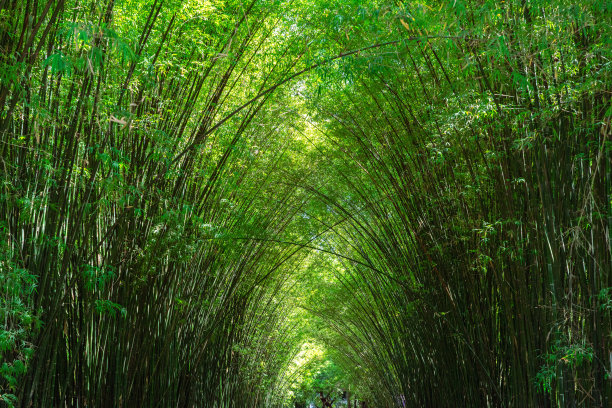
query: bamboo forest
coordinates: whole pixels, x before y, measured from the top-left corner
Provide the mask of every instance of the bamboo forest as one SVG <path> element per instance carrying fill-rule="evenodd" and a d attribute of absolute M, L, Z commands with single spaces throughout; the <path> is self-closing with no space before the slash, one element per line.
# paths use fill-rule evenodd
<path fill-rule="evenodd" d="M 612 2 L 608 0 L 0 0 L 0 408 L 309 408 L 612 407 Z"/>

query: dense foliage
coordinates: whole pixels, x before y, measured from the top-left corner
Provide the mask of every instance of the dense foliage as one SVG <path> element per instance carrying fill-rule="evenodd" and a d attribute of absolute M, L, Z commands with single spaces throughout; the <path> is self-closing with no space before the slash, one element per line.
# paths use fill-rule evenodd
<path fill-rule="evenodd" d="M 345 392 L 349 405 L 374 407 L 445 406 L 566 406 L 607 407 L 612 401 L 612 127 L 611 5 L 606 1 L 514 0 L 393 1 L 323 0 L 0 0 L 0 402 L 16 407 L 302 407 Z"/>

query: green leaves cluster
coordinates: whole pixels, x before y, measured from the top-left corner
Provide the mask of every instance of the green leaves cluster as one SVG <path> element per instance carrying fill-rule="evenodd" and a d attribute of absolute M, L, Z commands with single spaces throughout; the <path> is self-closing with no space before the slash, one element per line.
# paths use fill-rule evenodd
<path fill-rule="evenodd" d="M 35 346 L 32 341 L 42 324 L 38 316 L 40 312 L 35 310 L 33 302 L 35 290 L 37 286 L 37 277 L 19 266 L 20 262 L 19 256 L 15 251 L 12 240 L 9 235 L 5 225 L 0 224 L 0 319 L 1 323 L 0 332 L 0 396 L 8 406 L 12 406 L 16 401 L 15 392 L 20 385 L 34 351 Z"/>

